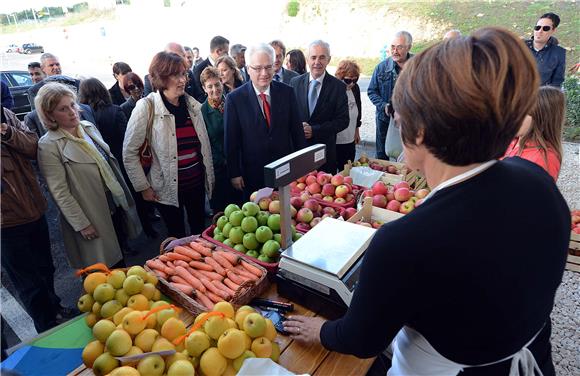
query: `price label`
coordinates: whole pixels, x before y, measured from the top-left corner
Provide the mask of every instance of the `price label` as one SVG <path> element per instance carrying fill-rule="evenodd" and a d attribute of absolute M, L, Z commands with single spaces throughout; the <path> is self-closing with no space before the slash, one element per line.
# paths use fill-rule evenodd
<path fill-rule="evenodd" d="M 290 173 L 290 164 L 288 163 L 278 167 L 275 171 L 275 175 L 276 179 L 279 179 L 281 177 Z"/>
<path fill-rule="evenodd" d="M 325 148 L 314 153 L 314 162 L 317 162 L 324 159 L 325 157 Z"/>

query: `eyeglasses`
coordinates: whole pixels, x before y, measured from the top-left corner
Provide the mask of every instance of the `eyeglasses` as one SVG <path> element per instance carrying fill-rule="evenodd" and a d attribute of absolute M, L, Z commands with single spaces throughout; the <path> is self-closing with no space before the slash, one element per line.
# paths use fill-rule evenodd
<path fill-rule="evenodd" d="M 407 45 L 391 45 L 390 48 L 392 50 L 396 49 L 397 50 L 402 50 L 407 48 Z"/>
<path fill-rule="evenodd" d="M 552 26 L 547 25 L 543 26 L 539 25 L 536 25 L 534 28 L 535 31 L 539 31 L 541 29 L 545 32 L 547 32 L 551 30 L 552 28 Z"/>
<path fill-rule="evenodd" d="M 273 65 L 269 65 L 267 66 L 250 66 L 250 68 L 258 72 L 264 71 L 268 72 L 272 70 L 273 69 Z"/>
<path fill-rule="evenodd" d="M 345 78 L 344 77 L 343 82 L 348 85 L 350 84 L 357 83 L 358 79 L 359 78 L 353 79 Z"/>

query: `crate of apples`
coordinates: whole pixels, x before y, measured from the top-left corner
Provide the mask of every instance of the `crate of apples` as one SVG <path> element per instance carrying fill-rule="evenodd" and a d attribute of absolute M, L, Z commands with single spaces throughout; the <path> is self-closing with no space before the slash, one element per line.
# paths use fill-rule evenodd
<path fill-rule="evenodd" d="M 426 188 L 415 191 L 411 189 L 409 184 L 405 181 L 397 183 L 393 186 L 390 186 L 381 181 L 377 181 L 370 189 L 363 192 L 363 197 L 371 197 L 373 206 L 401 213 L 402 214 L 407 214 L 420 205 L 425 197 L 431 192 Z"/>
<path fill-rule="evenodd" d="M 324 219 L 328 217 L 333 218 L 337 218 L 343 213 L 344 209 L 327 206 L 323 206 L 320 202 L 307 192 L 303 192 L 300 196 L 295 196 L 291 197 L 291 205 L 294 210 L 296 210 L 296 214 L 292 220 L 298 232 L 305 233 L 314 227 Z"/>
<path fill-rule="evenodd" d="M 354 207 L 359 189 L 359 187 L 353 184 L 351 176 L 344 176 L 340 174 L 333 175 L 322 171 L 318 172 L 314 171 L 301 178 L 291 183 L 290 183 L 292 195 L 304 198 L 306 193 L 308 197 L 316 200 L 324 206 L 330 206 L 336 208 L 343 208 Z"/>

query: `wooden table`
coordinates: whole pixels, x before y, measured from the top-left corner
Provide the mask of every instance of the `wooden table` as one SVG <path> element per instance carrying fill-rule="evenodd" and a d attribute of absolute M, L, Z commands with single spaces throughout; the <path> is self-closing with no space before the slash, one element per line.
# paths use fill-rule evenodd
<path fill-rule="evenodd" d="M 349 375 L 364 376 L 372 364 L 375 358 L 364 359 L 360 359 L 350 355 L 346 355 L 328 351 L 320 345 L 303 345 L 293 340 L 289 336 L 278 335 L 275 341 L 279 344 L 281 352 L 279 364 L 295 374 L 308 374 L 316 376 L 335 375 L 345 376 Z M 280 301 L 289 302 L 289 300 L 279 297 L 275 284 L 271 284 L 266 291 L 261 297 Z M 294 314 L 314 317 L 317 314 L 300 305 L 294 303 Z M 93 375 L 92 370 L 81 365 L 67 376 L 86 376 Z M 193 323 L 194 317 L 185 311 L 180 314 L 180 317 L 188 327 Z"/>

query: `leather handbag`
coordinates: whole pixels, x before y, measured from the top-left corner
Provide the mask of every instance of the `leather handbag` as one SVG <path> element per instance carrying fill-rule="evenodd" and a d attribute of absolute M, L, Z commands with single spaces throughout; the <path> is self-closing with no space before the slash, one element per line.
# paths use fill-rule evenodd
<path fill-rule="evenodd" d="M 143 168 L 145 174 L 147 174 L 151 168 L 152 160 L 151 146 L 150 146 L 154 116 L 154 105 L 151 99 L 147 97 L 143 98 L 147 103 L 148 109 L 148 120 L 147 124 L 146 137 L 143 143 L 139 149 L 139 153 L 140 163 Z"/>

